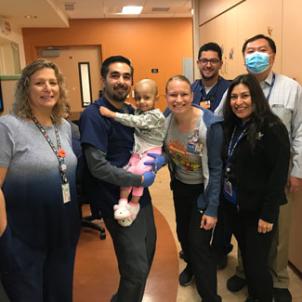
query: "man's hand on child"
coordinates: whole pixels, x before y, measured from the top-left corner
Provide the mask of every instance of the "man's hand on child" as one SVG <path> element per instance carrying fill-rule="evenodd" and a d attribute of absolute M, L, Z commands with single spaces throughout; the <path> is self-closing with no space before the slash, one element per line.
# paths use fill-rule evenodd
<path fill-rule="evenodd" d="M 162 166 L 166 164 L 166 161 L 165 156 L 155 153 L 150 153 L 152 152 L 146 154 L 155 160 L 152 160 L 144 162 L 144 165 L 148 165 L 152 166 L 152 170 L 155 172 L 157 172 Z"/>
<path fill-rule="evenodd" d="M 99 111 L 101 115 L 109 118 L 114 118 L 115 116 L 115 112 L 114 112 L 107 108 L 103 106 L 100 106 Z"/>

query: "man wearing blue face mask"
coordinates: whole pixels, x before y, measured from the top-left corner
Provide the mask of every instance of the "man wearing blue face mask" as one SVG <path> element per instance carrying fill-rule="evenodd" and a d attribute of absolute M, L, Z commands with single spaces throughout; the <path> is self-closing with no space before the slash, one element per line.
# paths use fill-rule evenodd
<path fill-rule="evenodd" d="M 256 52 L 248 53 L 245 56 L 245 63 L 247 70 L 248 68 L 249 73 L 255 74 L 259 74 L 262 73 L 270 68 L 270 56 L 269 54 L 265 52 L 255 51 Z"/>
<path fill-rule="evenodd" d="M 291 169 L 289 175 L 289 186 L 287 190 L 288 203 L 280 206 L 280 211 L 278 223 L 277 222 L 269 259 L 273 281 L 275 302 L 289 302 L 293 300 L 288 289 L 289 282 L 289 278 L 287 270 L 288 259 L 289 233 L 291 217 L 290 213 L 291 195 L 290 193 L 299 191 L 302 187 L 302 87 L 295 81 L 286 76 L 273 72 L 272 69 L 276 53 L 276 46 L 273 40 L 269 37 L 260 34 L 246 40 L 242 47 L 242 51 L 245 61 L 245 65 L 249 73 L 253 73 L 258 80 L 267 99 L 274 113 L 279 116 L 287 128 L 291 141 L 291 149 L 292 153 L 291 160 Z M 227 281 L 227 288 L 232 292 L 238 291 L 246 285 L 242 264 L 239 260 L 239 266 L 237 267 L 236 274 Z M 246 301 L 252 302 L 254 298 L 250 297 Z"/>

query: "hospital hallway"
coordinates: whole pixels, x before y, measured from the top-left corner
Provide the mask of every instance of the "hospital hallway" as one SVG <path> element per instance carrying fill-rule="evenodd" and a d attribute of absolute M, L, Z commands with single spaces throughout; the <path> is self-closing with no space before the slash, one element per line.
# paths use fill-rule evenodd
<path fill-rule="evenodd" d="M 150 190 L 152 195 L 157 231 L 157 247 L 153 265 L 151 271 L 147 284 L 143 302 L 200 302 L 200 299 L 196 291 L 194 283 L 192 285 L 185 287 L 178 286 L 178 276 L 185 266 L 184 260 L 179 259 L 178 254 L 180 248 L 176 238 L 175 227 L 175 218 L 171 192 L 169 188 L 169 174 L 167 168 L 163 168 L 158 172 L 156 180 Z M 87 228 L 83 227 L 77 252 L 76 261 L 74 287 L 74 302 L 109 302 L 117 287 L 118 283 L 118 273 L 112 244 L 109 233 L 106 230 L 107 240 L 100 240 L 98 232 Z M 236 264 L 236 243 L 234 242 L 235 247 L 228 257 L 228 265 L 224 270 L 218 271 L 218 291 L 224 302 L 244 302 L 247 294 L 246 288 L 236 293 L 229 292 L 226 287 L 226 280 L 233 275 Z M 290 284 L 289 288 L 293 297 L 293 302 L 302 302 L 302 279 L 289 268 L 290 280 Z"/>

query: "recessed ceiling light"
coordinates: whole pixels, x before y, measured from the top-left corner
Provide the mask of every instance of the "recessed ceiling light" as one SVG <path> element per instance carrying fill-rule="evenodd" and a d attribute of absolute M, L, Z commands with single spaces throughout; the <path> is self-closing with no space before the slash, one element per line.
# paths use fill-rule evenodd
<path fill-rule="evenodd" d="M 122 9 L 121 15 L 122 14 L 136 15 L 141 13 L 143 8 L 142 6 L 134 6 L 128 5 L 130 6 L 124 6 Z"/>

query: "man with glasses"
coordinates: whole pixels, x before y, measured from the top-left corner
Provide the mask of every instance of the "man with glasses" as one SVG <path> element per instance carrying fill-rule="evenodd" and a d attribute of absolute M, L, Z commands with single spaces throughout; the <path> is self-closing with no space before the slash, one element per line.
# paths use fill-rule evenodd
<path fill-rule="evenodd" d="M 219 45 L 213 42 L 209 42 L 201 46 L 199 50 L 197 64 L 201 75 L 201 79 L 195 81 L 192 85 L 193 97 L 193 101 L 192 103 L 200 106 L 206 109 L 213 111 L 217 108 L 224 94 L 227 90 L 230 84 L 230 82 L 219 75 L 219 71 L 223 64 L 222 55 L 222 51 Z M 215 233 L 212 245 L 214 254 L 217 262 L 217 268 L 222 269 L 226 267 L 227 263 L 227 254 L 232 250 L 231 239 L 232 234 L 231 231 L 224 228 L 223 215 L 219 213 L 218 214 L 220 218 L 219 229 Z M 193 273 L 188 265 L 180 275 L 179 280 L 181 286 L 186 286 L 191 284 L 193 279 Z M 181 250 L 180 253 L 180 257 L 186 261 L 187 257 Z M 169 112 L 167 108 L 164 114 L 167 116 Z"/>
<path fill-rule="evenodd" d="M 201 79 L 195 81 L 192 85 L 192 89 L 194 96 L 193 103 L 199 105 L 204 108 L 214 111 L 220 103 L 223 97 L 226 93 L 231 81 L 227 80 L 220 76 L 219 72 L 223 64 L 222 55 L 222 48 L 216 43 L 210 42 L 201 46 L 199 50 L 197 64 L 201 75 Z M 231 241 L 232 233 L 226 226 L 224 222 L 224 215 L 219 210 L 218 214 L 219 220 L 219 225 L 215 230 L 212 245 L 216 260 L 218 269 L 224 269 L 227 264 L 227 255 L 233 248 Z"/>
<path fill-rule="evenodd" d="M 200 47 L 198 55 L 198 59 L 197 64 L 201 75 L 201 79 L 197 80 L 192 84 L 192 88 L 194 95 L 193 103 L 201 106 L 212 111 L 216 109 L 220 102 L 225 92 L 228 88 L 230 84 L 230 82 L 219 75 L 219 71 L 223 64 L 222 55 L 222 51 L 220 47 L 217 43 L 211 42 L 205 44 Z"/>
<path fill-rule="evenodd" d="M 219 71 L 223 65 L 222 54 L 222 50 L 218 44 L 213 42 L 209 42 L 201 46 L 198 53 L 198 57 L 197 64 L 200 72 L 201 78 L 197 80 L 192 84 L 193 98 L 193 103 L 202 107 L 210 110 L 214 112 L 221 100 L 224 94 L 228 88 L 231 82 L 219 75 Z M 167 116 L 170 114 L 170 110 L 166 108 L 163 115 Z"/>

